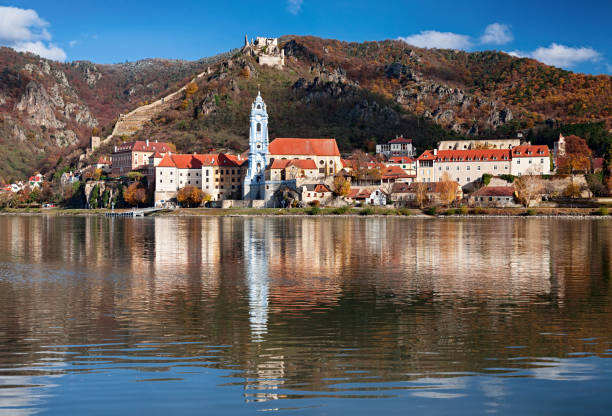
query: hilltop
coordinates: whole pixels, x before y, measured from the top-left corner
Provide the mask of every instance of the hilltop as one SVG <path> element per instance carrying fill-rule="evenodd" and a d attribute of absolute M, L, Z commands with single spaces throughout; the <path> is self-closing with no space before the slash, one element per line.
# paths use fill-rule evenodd
<path fill-rule="evenodd" d="M 219 56 L 194 62 L 153 60 L 113 65 L 97 65 L 85 62 L 62 64 L 0 48 L 0 111 L 4 116 L 0 126 L 0 151 L 10 156 L 0 163 L 0 176 L 6 177 L 38 169 L 49 170 L 79 155 L 92 132 L 105 137 L 109 135 L 118 116 L 178 90 L 203 72 L 172 104 L 150 114 L 151 119 L 132 137 L 171 140 L 180 152 L 207 151 L 213 148 L 245 149 L 247 140 L 247 115 L 253 98 L 260 89 L 269 108 L 271 136 L 335 137 L 343 153 L 358 148 L 367 149 L 398 134 L 413 138 L 419 151 L 442 139 L 452 137 L 507 137 L 520 131 L 533 136 L 535 140 L 550 140 L 554 129 L 578 129 L 597 136 L 598 154 L 606 147 L 612 122 L 612 77 L 577 74 L 543 64 L 531 59 L 516 58 L 501 52 L 469 52 L 417 48 L 400 41 L 353 43 L 311 37 L 285 36 L 278 41 L 286 59 L 283 67 L 261 66 L 251 54 L 235 50 Z M 110 150 L 109 146 L 103 146 L 94 156 Z"/>

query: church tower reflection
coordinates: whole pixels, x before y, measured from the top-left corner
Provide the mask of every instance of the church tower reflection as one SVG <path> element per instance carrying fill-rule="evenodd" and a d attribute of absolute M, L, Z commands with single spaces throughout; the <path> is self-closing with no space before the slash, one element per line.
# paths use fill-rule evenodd
<path fill-rule="evenodd" d="M 263 341 L 263 336 L 267 333 L 268 315 L 269 291 L 268 259 L 266 243 L 266 229 L 264 219 L 260 218 L 255 218 L 250 220 L 244 221 L 244 253 L 246 277 L 246 281 L 249 293 L 249 316 L 252 340 L 258 342 Z"/>

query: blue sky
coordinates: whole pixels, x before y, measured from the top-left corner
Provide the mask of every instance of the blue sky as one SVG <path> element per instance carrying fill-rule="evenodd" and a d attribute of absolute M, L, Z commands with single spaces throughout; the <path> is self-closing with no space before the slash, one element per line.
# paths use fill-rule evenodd
<path fill-rule="evenodd" d="M 612 0 L 557 1 L 519 0 L 507 2 L 482 1 L 418 0 L 377 1 L 353 0 L 278 0 L 250 1 L 138 0 L 73 1 L 69 0 L 0 0 L 0 44 L 19 50 L 28 50 L 56 60 L 88 60 L 99 63 L 113 63 L 154 57 L 194 60 L 241 46 L 246 32 L 250 36 L 279 36 L 287 34 L 311 35 L 349 41 L 396 39 L 401 38 L 420 47 L 445 47 L 468 50 L 501 50 L 520 56 L 529 56 L 550 64 L 578 72 L 612 74 Z"/>

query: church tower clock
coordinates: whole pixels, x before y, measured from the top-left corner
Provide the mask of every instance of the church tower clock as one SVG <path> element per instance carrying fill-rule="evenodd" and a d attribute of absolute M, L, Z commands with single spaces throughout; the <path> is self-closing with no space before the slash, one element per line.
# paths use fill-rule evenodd
<path fill-rule="evenodd" d="M 265 199 L 265 170 L 268 164 L 268 146 L 269 142 L 268 135 L 268 116 L 265 103 L 259 93 L 252 105 L 250 117 L 249 150 L 249 165 L 247 174 L 244 180 L 244 199 L 252 200 Z"/>

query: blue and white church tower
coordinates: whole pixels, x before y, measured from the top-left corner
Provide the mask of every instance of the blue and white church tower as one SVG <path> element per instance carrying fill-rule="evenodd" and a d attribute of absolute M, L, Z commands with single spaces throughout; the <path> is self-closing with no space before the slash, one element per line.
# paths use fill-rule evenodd
<path fill-rule="evenodd" d="M 252 105 L 250 117 L 249 152 L 249 165 L 247 174 L 244 180 L 243 193 L 243 199 L 248 200 L 261 200 L 265 199 L 265 171 L 268 164 L 269 157 L 268 148 L 269 141 L 268 136 L 268 116 L 265 103 L 258 91 L 258 95 Z"/>

